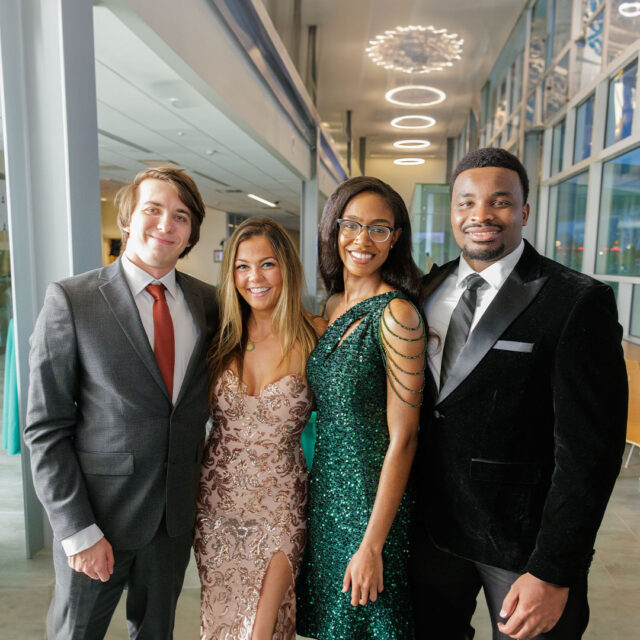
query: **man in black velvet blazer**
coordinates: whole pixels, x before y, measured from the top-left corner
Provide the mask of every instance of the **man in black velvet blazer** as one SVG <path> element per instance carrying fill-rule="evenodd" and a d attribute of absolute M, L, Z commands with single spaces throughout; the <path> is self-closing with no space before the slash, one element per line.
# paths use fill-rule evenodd
<path fill-rule="evenodd" d="M 418 502 L 411 564 L 418 638 L 461 640 L 474 637 L 470 623 L 480 588 L 484 589 L 492 620 L 493 638 L 537 638 L 571 640 L 581 637 L 588 622 L 587 579 L 595 538 L 618 472 L 625 438 L 627 385 L 615 299 L 609 286 L 539 255 L 521 236 L 529 215 L 527 174 L 518 159 L 501 149 L 480 149 L 465 156 L 452 175 L 451 222 L 463 257 L 433 270 L 424 279 L 425 311 L 432 334 L 440 338 L 431 350 L 433 404 L 426 393 L 416 467 Z M 476 273 L 487 279 L 478 291 L 470 331 L 457 359 L 447 363 L 444 385 L 439 373 L 452 314 L 465 289 L 464 275 Z"/>

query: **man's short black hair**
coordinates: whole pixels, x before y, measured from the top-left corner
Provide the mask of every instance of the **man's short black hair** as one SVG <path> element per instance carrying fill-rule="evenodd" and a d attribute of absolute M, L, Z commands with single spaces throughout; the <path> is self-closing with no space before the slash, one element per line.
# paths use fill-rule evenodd
<path fill-rule="evenodd" d="M 518 158 L 506 150 L 499 148 L 481 148 L 470 152 L 464 157 L 460 161 L 453 172 L 450 182 L 450 195 L 452 194 L 453 186 L 458 175 L 464 171 L 476 168 L 494 167 L 510 169 L 518 173 L 523 193 L 523 204 L 527 202 L 529 191 L 529 182 L 526 170 Z"/>

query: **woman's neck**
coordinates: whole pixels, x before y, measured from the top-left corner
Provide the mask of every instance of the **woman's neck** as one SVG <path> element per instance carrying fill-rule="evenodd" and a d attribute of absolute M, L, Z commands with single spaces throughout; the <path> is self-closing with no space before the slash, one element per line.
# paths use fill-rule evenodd
<path fill-rule="evenodd" d="M 255 337 L 265 336 L 273 331 L 273 319 L 271 311 L 267 311 L 263 312 L 252 310 L 247 322 L 247 330 L 249 335 Z"/>
<path fill-rule="evenodd" d="M 390 288 L 382 279 L 380 272 L 364 277 L 356 277 L 351 274 L 345 269 L 344 278 L 344 283 L 343 300 L 345 307 L 350 306 L 356 302 L 388 291 Z"/>

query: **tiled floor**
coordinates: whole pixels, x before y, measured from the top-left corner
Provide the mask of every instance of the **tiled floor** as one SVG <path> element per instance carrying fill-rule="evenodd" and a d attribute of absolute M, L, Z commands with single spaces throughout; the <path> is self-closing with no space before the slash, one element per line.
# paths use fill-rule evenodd
<path fill-rule="evenodd" d="M 640 629 L 640 457 L 636 448 L 628 469 L 622 470 L 596 543 L 597 550 L 590 577 L 591 622 L 584 640 L 631 640 L 639 637 Z M 20 459 L 0 451 L 0 637 L 4 640 L 44 640 L 45 618 L 52 591 L 53 577 L 50 551 L 42 551 L 32 560 L 25 560 Z M 194 564 L 190 564 L 178 607 L 175 640 L 197 640 L 199 625 L 199 586 Z M 107 639 L 118 640 L 127 638 L 122 602 L 115 614 Z M 474 623 L 477 629 L 476 640 L 491 640 L 486 609 L 480 602 Z"/>

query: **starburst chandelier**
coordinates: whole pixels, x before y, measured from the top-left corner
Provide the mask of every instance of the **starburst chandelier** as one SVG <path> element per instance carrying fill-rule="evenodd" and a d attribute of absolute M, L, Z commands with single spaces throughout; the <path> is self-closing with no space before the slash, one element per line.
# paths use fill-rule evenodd
<path fill-rule="evenodd" d="M 437 29 L 431 25 L 426 27 L 417 25 L 411 25 L 386 31 L 369 42 L 370 46 L 366 50 L 369 57 L 378 65 L 388 69 L 410 74 L 423 74 L 442 70 L 446 67 L 451 67 L 454 61 L 461 59 L 462 47 L 464 40 L 459 38 L 457 33 L 448 33 L 447 29 Z"/>

